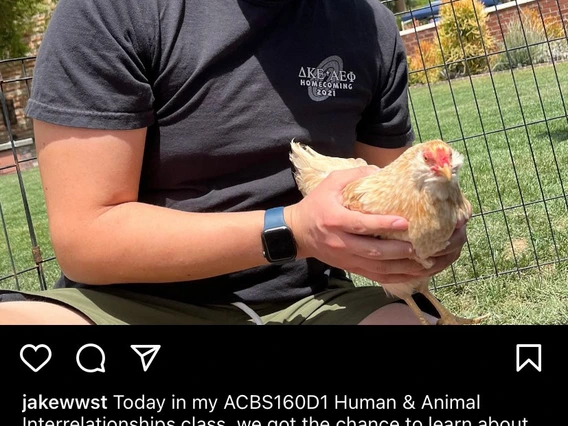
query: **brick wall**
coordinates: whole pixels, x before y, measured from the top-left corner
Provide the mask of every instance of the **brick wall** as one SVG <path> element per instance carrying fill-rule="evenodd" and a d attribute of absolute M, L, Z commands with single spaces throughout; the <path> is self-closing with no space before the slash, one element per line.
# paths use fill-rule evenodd
<path fill-rule="evenodd" d="M 20 139 L 15 142 L 16 150 L 16 155 L 20 170 L 25 170 L 31 168 L 36 167 L 37 163 L 35 147 L 32 139 Z M 15 163 L 11 143 L 5 143 L 0 145 L 0 175 L 7 174 L 15 173 Z"/>
<path fill-rule="evenodd" d="M 29 79 L 32 74 L 35 61 L 30 59 L 4 63 L 0 63 L 0 88 L 5 98 L 9 111 L 9 123 L 15 138 L 26 138 L 31 136 L 31 122 L 25 117 L 23 109 L 25 108 L 31 87 L 31 82 Z M 7 129 L 5 123 L 6 119 L 4 116 L 0 122 L 0 144 L 9 141 Z"/>
<path fill-rule="evenodd" d="M 560 22 L 562 16 L 568 28 L 568 0 L 518 0 L 517 2 L 511 1 L 497 6 L 486 8 L 488 15 L 488 25 L 491 33 L 496 41 L 502 41 L 504 32 L 507 24 L 511 19 L 519 19 L 520 11 L 529 8 L 536 8 L 538 12 L 539 5 L 542 13 L 543 17 L 551 17 Z M 412 55 L 418 48 L 418 41 L 437 39 L 436 24 L 432 23 L 427 25 L 417 26 L 401 32 L 406 49 L 408 55 Z"/>
<path fill-rule="evenodd" d="M 20 141 L 28 139 L 33 136 L 33 128 L 31 120 L 25 116 L 24 111 L 29 95 L 29 90 L 31 87 L 31 81 L 29 78 L 33 70 L 33 65 L 35 61 L 27 59 L 19 61 L 6 63 L 0 63 L 0 89 L 5 98 L 8 109 L 8 117 L 3 113 L 3 109 L 0 109 L 0 115 L 2 118 L 0 121 L 0 174 L 10 173 L 15 172 L 15 164 L 10 142 L 6 121 L 9 123 L 10 128 L 14 141 Z M 34 144 L 16 147 L 18 162 L 35 157 Z M 35 161 L 27 161 L 19 164 L 22 170 L 35 166 Z"/>

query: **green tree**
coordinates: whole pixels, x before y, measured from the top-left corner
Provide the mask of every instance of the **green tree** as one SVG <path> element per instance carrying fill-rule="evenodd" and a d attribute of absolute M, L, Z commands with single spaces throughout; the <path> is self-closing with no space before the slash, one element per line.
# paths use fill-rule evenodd
<path fill-rule="evenodd" d="M 378 0 L 382 3 L 390 10 L 394 13 L 396 13 L 403 12 L 407 10 L 407 0 Z"/>
<path fill-rule="evenodd" d="M 2 0 L 2 4 L 0 7 L 0 59 L 5 59 L 13 57 L 25 56 L 29 52 L 29 47 L 23 42 L 23 38 L 34 26 L 33 17 L 39 13 L 47 11 L 46 0 Z"/>

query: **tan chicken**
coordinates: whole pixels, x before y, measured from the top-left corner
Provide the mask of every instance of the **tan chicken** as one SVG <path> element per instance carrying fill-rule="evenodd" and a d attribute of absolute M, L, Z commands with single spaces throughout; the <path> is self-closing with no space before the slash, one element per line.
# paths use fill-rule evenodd
<path fill-rule="evenodd" d="M 458 221 L 471 217 L 472 207 L 458 185 L 458 173 L 463 164 L 463 156 L 440 139 L 413 145 L 388 166 L 370 175 L 352 182 L 343 189 L 343 204 L 346 208 L 366 213 L 397 215 L 406 218 L 410 224 L 407 231 L 386 231 L 374 237 L 384 239 L 404 240 L 411 243 L 415 250 L 414 259 L 426 268 L 434 266 L 430 256 L 446 248 Z M 363 159 L 330 157 L 319 154 L 311 148 L 291 140 L 290 160 L 294 167 L 294 177 L 302 195 L 307 196 L 331 171 L 368 165 Z M 426 277 L 398 284 L 386 284 L 382 286 L 387 294 L 404 300 L 424 325 L 430 324 L 411 296 L 416 292 L 422 293 L 435 307 L 441 318 L 437 324 L 479 324 L 487 315 L 471 319 L 459 317 L 451 313 L 428 289 L 430 279 Z"/>

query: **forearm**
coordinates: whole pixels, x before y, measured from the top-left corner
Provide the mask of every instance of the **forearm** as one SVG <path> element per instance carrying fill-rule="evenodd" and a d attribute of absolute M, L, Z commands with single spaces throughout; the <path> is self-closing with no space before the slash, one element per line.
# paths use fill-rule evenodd
<path fill-rule="evenodd" d="M 380 148 L 365 144 L 357 141 L 354 148 L 354 153 L 355 157 L 359 157 L 364 159 L 369 164 L 375 165 L 381 168 L 384 168 L 395 160 L 413 144 L 409 142 L 406 146 L 399 148 Z"/>
<path fill-rule="evenodd" d="M 230 213 L 190 213 L 134 202 L 130 202 L 106 209 L 95 217 L 74 227 L 77 231 L 65 233 L 56 250 L 62 269 L 71 279 L 88 284 L 177 282 L 205 278 L 267 264 L 262 254 L 261 234 L 264 220 L 264 211 Z"/>

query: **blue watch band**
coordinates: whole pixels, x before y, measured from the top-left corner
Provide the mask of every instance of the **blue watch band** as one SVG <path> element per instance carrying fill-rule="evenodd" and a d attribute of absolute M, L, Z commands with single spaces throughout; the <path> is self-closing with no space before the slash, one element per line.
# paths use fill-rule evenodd
<path fill-rule="evenodd" d="M 295 260 L 297 253 L 296 243 L 292 232 L 285 222 L 284 213 L 284 207 L 266 209 L 264 217 L 264 228 L 261 236 L 263 247 L 263 255 L 271 264 L 284 264 Z"/>
<path fill-rule="evenodd" d="M 272 208 L 266 210 L 264 218 L 264 229 L 276 228 L 278 227 L 287 226 L 284 217 L 284 207 L 278 207 Z"/>

